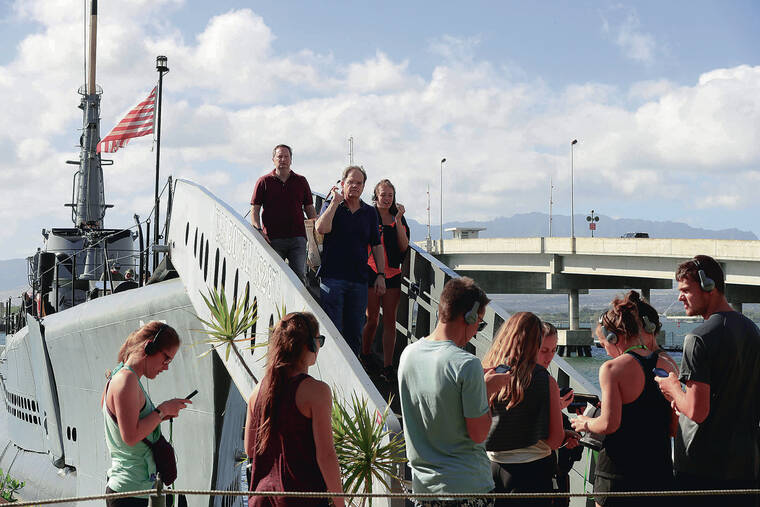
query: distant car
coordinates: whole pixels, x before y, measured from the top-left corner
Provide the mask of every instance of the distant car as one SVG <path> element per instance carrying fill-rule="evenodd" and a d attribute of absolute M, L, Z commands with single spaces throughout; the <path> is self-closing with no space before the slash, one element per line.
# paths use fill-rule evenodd
<path fill-rule="evenodd" d="M 629 232 L 622 235 L 621 238 L 649 238 L 649 234 L 645 232 Z"/>

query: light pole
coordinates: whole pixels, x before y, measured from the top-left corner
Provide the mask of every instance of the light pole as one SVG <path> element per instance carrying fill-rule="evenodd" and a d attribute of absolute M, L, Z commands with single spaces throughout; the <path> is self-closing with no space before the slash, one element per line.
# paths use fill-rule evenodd
<path fill-rule="evenodd" d="M 442 158 L 440 162 L 440 186 L 441 184 L 440 193 L 440 253 L 443 254 L 443 192 L 443 164 L 446 162 L 446 158 Z"/>
<path fill-rule="evenodd" d="M 574 238 L 574 192 L 574 182 L 573 184 L 574 176 L 573 174 L 574 170 L 573 155 L 574 149 L 574 145 L 578 143 L 577 139 L 571 140 L 571 204 L 571 212 L 570 216 L 571 228 L 571 238 Z"/>
<path fill-rule="evenodd" d="M 599 222 L 599 216 L 595 214 L 595 210 L 591 209 L 590 213 L 591 214 L 586 217 L 587 222 L 589 222 L 589 228 L 591 231 L 591 236 L 593 239 L 594 235 L 594 232 L 596 228 L 596 223 Z"/>
<path fill-rule="evenodd" d="M 159 243 L 159 233 L 160 227 L 159 220 L 160 212 L 159 189 L 159 167 L 160 157 L 161 125 L 162 115 L 161 111 L 162 103 L 162 82 L 164 74 L 168 73 L 169 69 L 167 65 L 168 60 L 166 56 L 160 55 L 156 59 L 156 69 L 159 74 L 157 109 L 156 152 L 155 185 L 155 193 L 154 197 L 155 205 L 154 228 L 154 244 L 156 247 Z M 158 253 L 154 248 L 153 259 L 153 270 L 155 271 L 158 265 Z"/>

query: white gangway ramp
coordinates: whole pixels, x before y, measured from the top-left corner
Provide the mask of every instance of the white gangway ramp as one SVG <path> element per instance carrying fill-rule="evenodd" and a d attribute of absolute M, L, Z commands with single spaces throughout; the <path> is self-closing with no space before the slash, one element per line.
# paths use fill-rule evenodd
<path fill-rule="evenodd" d="M 353 393 L 368 400 L 369 409 L 382 413 L 386 409 L 387 403 L 371 381 L 350 348 L 329 318 L 295 274 L 263 238 L 234 210 L 203 187 L 187 180 L 176 180 L 167 243 L 170 249 L 171 260 L 185 287 L 194 309 L 200 318 L 210 321 L 210 313 L 202 297 L 212 287 L 225 292 L 228 301 L 242 305 L 247 286 L 249 290 L 248 304 L 258 304 L 258 320 L 255 330 L 257 343 L 266 342 L 269 330 L 284 308 L 288 311 L 307 311 L 313 313 L 319 322 L 320 332 L 328 338 L 309 374 L 324 381 L 332 387 L 334 398 L 347 402 Z M 217 350 L 239 393 L 247 400 L 256 383 L 247 372 L 237 355 L 231 353 L 226 360 L 223 347 Z M 241 350 L 243 360 L 258 381 L 265 375 L 266 345 L 252 350 Z M 401 432 L 399 420 L 389 411 L 386 427 L 393 432 Z M 379 482 L 372 490 L 381 491 Z"/>

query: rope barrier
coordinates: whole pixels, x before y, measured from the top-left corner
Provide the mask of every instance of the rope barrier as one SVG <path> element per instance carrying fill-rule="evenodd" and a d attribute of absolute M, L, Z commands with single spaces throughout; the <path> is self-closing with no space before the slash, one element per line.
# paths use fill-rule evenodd
<path fill-rule="evenodd" d="M 760 495 L 760 489 L 714 490 L 658 491 L 564 493 L 560 492 L 544 493 L 349 493 L 315 492 L 257 491 L 198 490 L 192 489 L 157 489 L 145 490 L 55 499 L 39 500 L 24 502 L 14 502 L 13 505 L 17 507 L 100 500 L 152 495 L 185 495 L 242 497 L 255 496 L 262 496 L 271 497 L 276 496 L 308 498 L 328 498 L 332 497 L 355 498 L 380 498 L 399 499 L 414 498 L 422 500 L 429 499 L 462 499 L 475 498 L 494 499 L 505 498 L 509 499 L 574 498 L 595 497 L 622 498 L 626 497 L 693 496 Z"/>

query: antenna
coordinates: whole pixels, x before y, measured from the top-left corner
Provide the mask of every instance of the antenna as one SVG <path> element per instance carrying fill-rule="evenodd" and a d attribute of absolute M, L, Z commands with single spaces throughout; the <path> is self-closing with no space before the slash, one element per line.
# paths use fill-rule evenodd
<path fill-rule="evenodd" d="M 426 249 L 429 253 L 432 249 L 431 229 L 430 214 L 430 194 L 429 183 L 427 186 L 427 232 L 426 245 Z"/>
<path fill-rule="evenodd" d="M 354 140 L 352 136 L 351 135 L 348 139 L 349 149 L 349 165 L 352 166 L 354 165 Z"/>
<path fill-rule="evenodd" d="M 552 176 L 550 176 L 550 187 L 549 210 L 549 237 L 552 237 L 552 225 L 553 217 L 552 213 L 553 201 L 553 188 L 554 190 Z"/>

